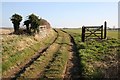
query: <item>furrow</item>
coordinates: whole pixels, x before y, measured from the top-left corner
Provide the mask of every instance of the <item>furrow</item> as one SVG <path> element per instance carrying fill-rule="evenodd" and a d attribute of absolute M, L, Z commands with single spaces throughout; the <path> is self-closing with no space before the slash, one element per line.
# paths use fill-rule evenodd
<path fill-rule="evenodd" d="M 62 80 L 66 80 L 71 79 L 69 80 L 74 79 L 79 79 L 81 78 L 80 74 L 81 75 L 80 71 L 81 73 L 80 68 L 80 62 L 79 55 L 77 49 L 76 44 L 73 37 L 68 33 L 67 32 L 62 30 L 64 32 L 69 35 L 71 44 L 72 45 L 71 48 L 71 52 L 68 54 L 70 54 L 69 59 L 66 66 L 66 70 L 64 75 L 64 79 Z"/>
<path fill-rule="evenodd" d="M 17 79 L 20 75 L 26 71 L 26 68 L 30 67 L 30 64 L 31 66 L 34 62 L 35 61 L 39 58 L 42 54 L 43 53 L 57 40 L 58 36 L 59 36 L 57 31 L 55 30 L 53 31 L 57 32 L 57 35 L 53 42 L 46 47 L 42 50 L 38 51 L 36 55 L 31 58 L 20 70 L 12 77 L 12 80 L 13 80 Z"/>
<path fill-rule="evenodd" d="M 62 42 L 63 36 L 62 38 L 60 32 L 59 35 L 56 41 L 51 45 L 50 46 L 36 61 L 31 65 L 28 67 L 26 71 L 22 74 L 21 75 L 18 79 L 22 79 L 21 80 L 23 79 L 30 78 L 34 79 L 39 78 L 42 74 L 47 65 L 52 58 L 55 53 L 60 49 L 60 44 L 58 44 L 58 42 Z"/>

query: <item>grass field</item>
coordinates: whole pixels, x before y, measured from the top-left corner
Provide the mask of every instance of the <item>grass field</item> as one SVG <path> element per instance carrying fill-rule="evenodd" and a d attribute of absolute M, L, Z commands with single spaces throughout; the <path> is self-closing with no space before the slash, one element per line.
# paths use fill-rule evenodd
<path fill-rule="evenodd" d="M 107 30 L 107 37 L 118 39 L 118 30 Z M 81 35 L 82 31 L 82 29 L 78 28 L 76 29 L 64 29 L 67 30 L 69 32 L 76 33 Z"/>
<path fill-rule="evenodd" d="M 118 60 L 120 53 L 120 40 L 118 40 L 118 32 L 113 30 L 111 30 L 107 31 L 107 37 L 108 39 L 100 41 L 92 40 L 91 40 L 84 42 L 81 41 L 81 29 L 65 29 L 65 31 L 66 31 L 74 37 L 78 50 L 79 57 L 80 59 L 82 75 L 87 79 L 95 78 L 92 80 L 96 80 L 96 78 L 112 78 L 110 77 L 114 78 L 118 77 L 118 67 L 117 69 L 118 64 Z"/>
<path fill-rule="evenodd" d="M 63 78 L 64 76 L 65 71 L 67 62 L 69 57 L 67 56 L 69 56 L 70 40 L 69 35 L 60 30 L 57 30 L 57 32 L 53 31 L 46 37 L 42 39 L 35 36 L 21 35 L 17 35 L 13 34 L 13 35 L 6 34 L 2 35 L 2 45 L 3 49 L 2 56 L 2 74 L 3 78 L 8 78 L 14 76 L 18 79 L 20 79 L 22 80 L 26 78 L 45 78 L 43 77 L 52 78 Z M 19 71 L 24 71 L 21 73 L 19 73 Z M 20 75 L 18 78 L 17 75 Z M 41 76 L 38 76 L 39 75 Z"/>
<path fill-rule="evenodd" d="M 113 38 L 118 39 L 118 30 L 108 30 L 107 32 L 107 36 Z"/>
<path fill-rule="evenodd" d="M 72 76 L 77 74 L 77 72 L 80 73 L 79 78 L 83 78 L 86 80 L 95 80 L 98 78 L 118 78 L 119 69 L 118 66 L 118 61 L 120 57 L 120 41 L 118 38 L 118 32 L 115 30 L 108 30 L 107 33 L 107 39 L 99 40 L 95 40 L 91 39 L 88 41 L 82 42 L 81 39 L 81 29 L 54 29 L 51 34 L 44 38 L 40 38 L 39 36 L 17 35 L 14 34 L 10 35 L 6 34 L 7 30 L 6 29 L 3 35 L 2 33 L 2 49 L 3 47 L 2 54 L 2 62 L 0 65 L 2 65 L 2 74 L 3 78 L 8 78 L 12 77 L 21 80 L 29 78 L 43 78 L 47 79 L 52 78 L 56 78 L 63 79 L 66 74 L 67 73 L 68 73 L 67 77 Z M 70 62 L 70 64 L 67 63 Z M 69 69 L 71 70 L 66 70 Z M 65 72 L 68 71 L 70 72 Z"/>

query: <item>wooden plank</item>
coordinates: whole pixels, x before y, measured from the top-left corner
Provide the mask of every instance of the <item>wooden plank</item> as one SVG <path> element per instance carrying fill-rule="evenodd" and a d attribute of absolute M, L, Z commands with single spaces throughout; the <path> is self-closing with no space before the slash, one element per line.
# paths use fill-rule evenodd
<path fill-rule="evenodd" d="M 86 31 L 92 32 L 93 33 L 97 31 L 101 31 L 101 28 L 96 29 L 92 30 L 86 28 Z"/>
<path fill-rule="evenodd" d="M 84 33 L 87 34 L 92 34 L 90 33 Z M 100 33 L 94 33 L 97 34 L 102 34 Z"/>
<path fill-rule="evenodd" d="M 107 31 L 106 33 L 107 26 L 107 22 L 105 20 L 104 25 L 104 39 L 106 39 Z"/>
<path fill-rule="evenodd" d="M 103 24 L 101 27 L 101 39 L 103 39 Z"/>
<path fill-rule="evenodd" d="M 82 30 L 82 42 L 86 41 L 85 40 L 85 27 L 83 25 Z"/>
<path fill-rule="evenodd" d="M 83 26 L 86 28 L 101 28 L 101 26 Z"/>
<path fill-rule="evenodd" d="M 82 36 L 83 40 L 82 38 L 83 43 L 88 37 L 97 37 L 99 39 L 103 39 L 103 25 L 99 26 L 83 26 L 82 29 Z M 104 35 L 105 35 L 105 34 L 104 33 Z"/>

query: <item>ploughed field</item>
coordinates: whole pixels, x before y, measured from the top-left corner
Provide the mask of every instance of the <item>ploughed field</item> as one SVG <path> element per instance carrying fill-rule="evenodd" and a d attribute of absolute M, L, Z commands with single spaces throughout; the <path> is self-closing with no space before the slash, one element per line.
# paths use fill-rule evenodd
<path fill-rule="evenodd" d="M 82 78 L 86 79 L 91 78 L 118 78 L 119 74 L 119 68 L 118 63 L 119 65 L 120 49 L 120 40 L 118 40 L 116 35 L 109 35 L 110 34 L 117 34 L 117 32 L 108 32 L 108 37 L 106 40 L 97 40 L 99 41 L 94 40 L 90 40 L 85 42 L 81 42 L 81 30 L 79 29 L 53 29 L 51 33 L 45 37 L 43 38 L 36 36 L 19 35 L 11 34 L 12 35 L 6 34 L 0 34 L 2 35 L 1 40 L 2 38 L 2 64 L 1 62 L 2 68 L 2 78 L 8 78 L 21 80 L 26 79 L 47 79 L 51 78 L 56 79 L 67 79 Z"/>

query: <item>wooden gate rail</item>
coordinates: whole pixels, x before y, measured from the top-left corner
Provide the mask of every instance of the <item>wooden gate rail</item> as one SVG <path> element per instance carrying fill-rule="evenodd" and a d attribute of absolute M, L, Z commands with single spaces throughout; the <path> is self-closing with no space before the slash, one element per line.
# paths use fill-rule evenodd
<path fill-rule="evenodd" d="M 90 37 L 92 34 L 98 38 L 101 39 L 103 39 L 103 25 L 99 26 L 83 26 L 82 29 L 82 42 L 84 42 L 86 38 Z M 106 37 L 106 30 L 107 24 L 105 20 L 104 27 L 104 40 Z M 96 34 L 101 34 L 101 36 L 99 36 Z M 91 30 L 89 29 L 93 28 L 93 30 Z M 101 31 L 99 33 L 96 31 Z M 89 31 L 89 33 L 86 32 Z M 88 34 L 87 36 L 85 35 Z"/>

